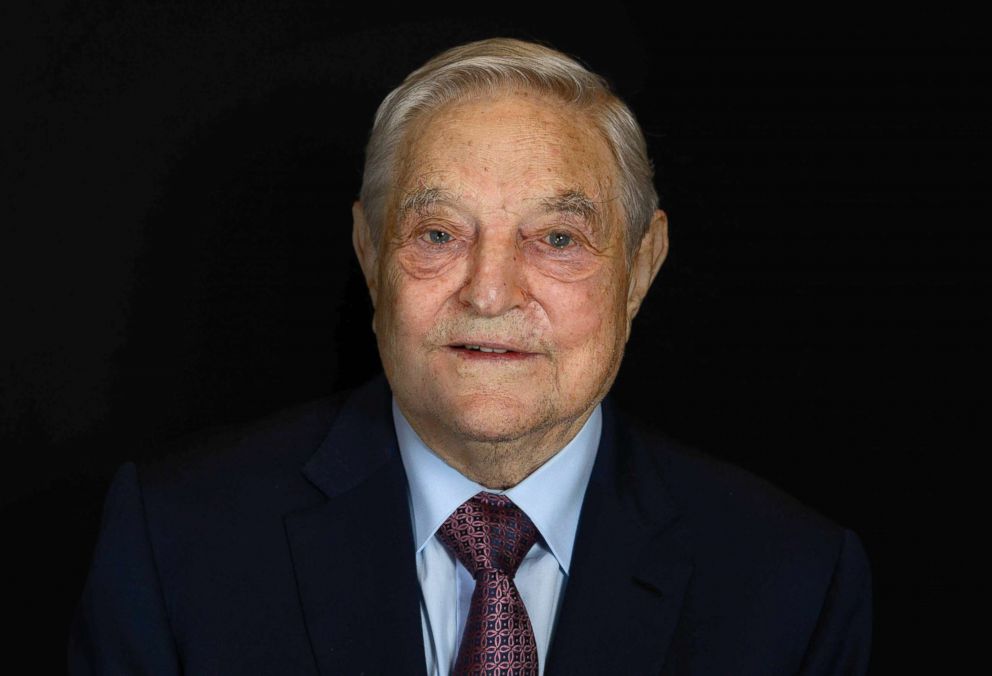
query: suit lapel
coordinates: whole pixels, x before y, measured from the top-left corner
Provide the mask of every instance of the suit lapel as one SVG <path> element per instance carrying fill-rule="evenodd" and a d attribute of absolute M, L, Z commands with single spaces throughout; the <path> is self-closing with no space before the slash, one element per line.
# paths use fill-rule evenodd
<path fill-rule="evenodd" d="M 406 481 L 390 416 L 388 390 L 382 378 L 357 392 L 344 405 L 324 443 L 303 470 L 305 475 L 329 497 L 324 504 L 286 516 L 285 522 L 306 626 L 320 674 L 364 673 L 422 674 L 425 668 L 419 594 Z"/>
<path fill-rule="evenodd" d="M 604 426 L 597 460 L 584 500 L 569 576 L 546 668 L 548 676 L 615 673 L 660 673 L 680 613 L 684 592 L 693 568 L 684 526 L 653 460 L 625 430 L 619 428 L 611 405 L 604 403 Z"/>

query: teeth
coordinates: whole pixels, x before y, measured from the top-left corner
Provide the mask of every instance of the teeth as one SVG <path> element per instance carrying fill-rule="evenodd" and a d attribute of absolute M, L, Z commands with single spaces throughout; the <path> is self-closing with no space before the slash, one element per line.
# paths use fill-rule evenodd
<path fill-rule="evenodd" d="M 490 353 L 497 353 L 502 354 L 510 351 L 505 349 L 492 348 L 484 347 L 476 345 L 466 345 L 464 346 L 466 349 Z"/>

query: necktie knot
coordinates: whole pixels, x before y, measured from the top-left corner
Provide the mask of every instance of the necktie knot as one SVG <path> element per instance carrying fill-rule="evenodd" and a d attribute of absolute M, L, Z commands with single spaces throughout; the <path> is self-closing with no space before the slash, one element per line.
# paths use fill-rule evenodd
<path fill-rule="evenodd" d="M 537 540 L 537 529 L 527 515 L 506 496 L 481 492 L 461 505 L 440 527 L 437 536 L 476 579 L 481 572 L 498 571 L 512 578 L 524 557 Z"/>

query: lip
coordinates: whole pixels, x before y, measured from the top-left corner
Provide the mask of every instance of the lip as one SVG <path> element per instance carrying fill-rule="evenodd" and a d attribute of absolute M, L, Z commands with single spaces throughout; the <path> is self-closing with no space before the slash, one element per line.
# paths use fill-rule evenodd
<path fill-rule="evenodd" d="M 448 346 L 447 350 L 457 358 L 469 361 L 502 362 L 519 362 L 538 357 L 536 353 L 510 351 L 503 353 L 478 351 L 455 346 Z"/>
<path fill-rule="evenodd" d="M 497 342 L 468 338 L 466 339 L 457 339 L 449 342 L 448 347 L 457 348 L 468 345 L 483 347 L 490 349 L 497 349 L 523 353 L 529 353 L 529 351 L 513 343 L 501 342 Z"/>
<path fill-rule="evenodd" d="M 464 341 L 460 339 L 453 341 L 446 346 L 447 350 L 461 358 L 469 360 L 492 360 L 517 361 L 538 356 L 537 353 L 527 351 L 512 343 L 488 341 L 469 338 Z M 465 347 L 467 345 L 477 346 L 489 350 L 503 350 L 506 352 L 494 352 L 469 349 Z"/>

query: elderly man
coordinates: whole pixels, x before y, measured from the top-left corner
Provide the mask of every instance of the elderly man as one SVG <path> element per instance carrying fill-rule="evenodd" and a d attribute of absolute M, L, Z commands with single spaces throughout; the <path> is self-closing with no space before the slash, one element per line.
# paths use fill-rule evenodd
<path fill-rule="evenodd" d="M 386 377 L 340 398 L 315 403 L 248 428 L 211 437 L 187 454 L 147 467 L 123 466 L 110 490 L 99 544 L 70 642 L 70 667 L 76 673 L 166 673 L 859 674 L 866 670 L 870 632 L 870 585 L 867 563 L 857 536 L 823 519 L 746 473 L 642 432 L 604 400 L 617 373 L 634 317 L 668 250 L 667 221 L 657 202 L 643 136 L 630 112 L 598 76 L 551 48 L 498 38 L 449 49 L 410 75 L 380 106 L 371 135 L 360 201 L 354 205 L 353 241 L 375 309 L 373 325 Z"/>

